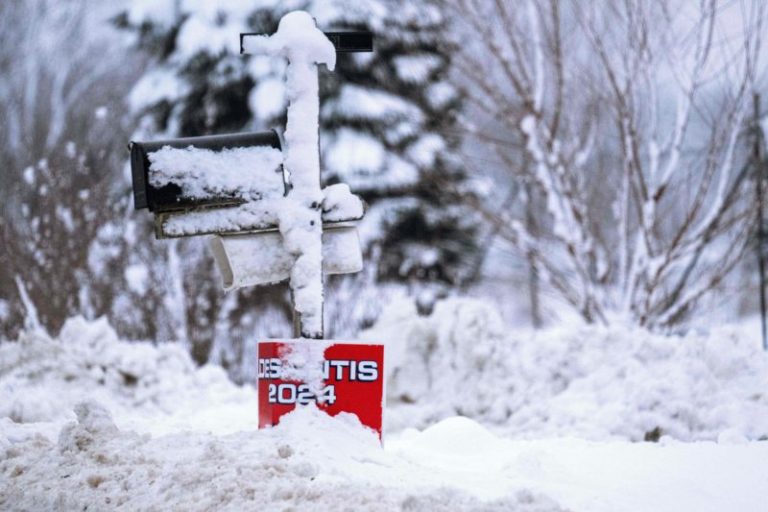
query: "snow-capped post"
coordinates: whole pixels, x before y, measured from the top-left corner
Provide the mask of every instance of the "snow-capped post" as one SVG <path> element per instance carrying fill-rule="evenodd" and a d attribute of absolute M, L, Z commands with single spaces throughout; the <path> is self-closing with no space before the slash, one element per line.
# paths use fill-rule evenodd
<path fill-rule="evenodd" d="M 321 210 L 323 198 L 320 183 L 319 140 L 318 128 L 319 110 L 319 91 L 317 65 L 324 64 L 331 70 L 335 68 L 336 55 L 334 46 L 316 26 L 314 20 L 305 12 L 298 11 L 287 14 L 280 22 L 275 35 L 252 37 L 245 42 L 245 51 L 262 51 L 274 55 L 284 55 L 289 60 L 286 72 L 288 105 L 283 163 L 291 183 L 284 206 L 278 213 L 280 231 L 288 251 L 294 258 L 290 279 L 292 299 L 301 337 L 323 339 L 322 227 Z"/>
<path fill-rule="evenodd" d="M 287 250 L 295 258 L 290 275 L 290 286 L 295 315 L 294 324 L 295 335 L 307 338 L 322 339 L 324 335 L 323 321 L 322 228 L 321 211 L 324 207 L 320 181 L 319 136 L 319 90 L 317 65 L 324 64 L 331 70 L 335 68 L 337 45 L 344 51 L 356 51 L 365 46 L 366 39 L 364 33 L 346 37 L 341 33 L 332 34 L 336 45 L 317 27 L 313 18 L 303 10 L 287 13 L 280 21 L 277 32 L 272 35 L 240 34 L 241 53 L 263 53 L 288 58 L 286 74 L 288 105 L 283 164 L 291 183 L 283 208 L 279 212 L 279 225 Z"/>

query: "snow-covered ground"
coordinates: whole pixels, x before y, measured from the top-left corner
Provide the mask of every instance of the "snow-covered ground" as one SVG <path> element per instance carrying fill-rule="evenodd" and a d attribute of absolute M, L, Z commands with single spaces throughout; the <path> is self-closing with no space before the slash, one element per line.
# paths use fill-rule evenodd
<path fill-rule="evenodd" d="M 715 440 L 722 434 L 743 436 L 749 439 L 768 438 L 768 355 L 762 351 L 758 330 L 726 326 L 710 330 L 693 331 L 684 336 L 660 336 L 625 326 L 602 327 L 572 324 L 533 333 L 526 330 L 515 331 L 501 321 L 496 309 L 481 301 L 456 299 L 439 302 L 430 317 L 420 317 L 410 302 L 399 303 L 385 311 L 379 323 L 362 337 L 387 342 L 389 427 L 398 429 L 410 426 L 425 427 L 445 417 L 462 414 L 478 420 L 500 433 L 526 439 L 559 436 L 575 436 L 592 440 L 639 440 L 667 435 L 680 440 Z"/>
<path fill-rule="evenodd" d="M 121 342 L 105 321 L 70 320 L 55 339 L 39 332 L 24 333 L 18 341 L 0 344 L 0 510 L 104 510 L 121 506 L 126 510 L 491 510 L 550 511 L 764 511 L 768 497 L 768 356 L 761 352 L 758 339 L 734 328 L 666 338 L 629 329 L 577 326 L 538 333 L 509 332 L 491 306 L 475 300 L 448 299 L 439 303 L 431 317 L 419 317 L 408 304 L 395 304 L 364 337 L 386 341 L 389 372 L 385 447 L 352 416 L 329 417 L 311 407 L 301 408 L 272 429 L 256 430 L 256 390 L 231 384 L 220 367 L 196 368 L 181 346 Z M 639 442 L 646 437 L 659 443 Z"/>

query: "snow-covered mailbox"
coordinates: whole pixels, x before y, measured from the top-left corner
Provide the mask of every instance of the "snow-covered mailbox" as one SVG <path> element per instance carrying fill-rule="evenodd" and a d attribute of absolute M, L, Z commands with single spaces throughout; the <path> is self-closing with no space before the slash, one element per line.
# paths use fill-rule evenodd
<path fill-rule="evenodd" d="M 166 238 L 211 235 L 210 245 L 221 274 L 224 288 L 229 289 L 278 282 L 289 278 L 292 259 L 279 232 L 279 213 L 285 206 L 283 199 L 291 189 L 290 175 L 283 168 L 280 136 L 276 131 L 184 138 L 149 142 L 130 142 L 134 203 L 137 209 L 147 208 L 154 214 L 156 238 Z M 322 204 L 323 238 L 323 270 L 325 274 L 353 273 L 362 269 L 362 258 L 355 223 L 363 214 L 362 205 L 344 184 L 325 188 Z"/>
<path fill-rule="evenodd" d="M 318 117 L 319 107 L 317 64 L 335 67 L 336 52 L 372 51 L 371 33 L 321 32 L 307 13 L 298 10 L 283 17 L 275 35 L 240 34 L 241 52 L 265 54 L 289 60 L 286 72 L 288 106 L 286 130 L 282 138 L 275 131 L 130 143 L 135 207 L 149 209 L 155 216 L 155 234 L 159 238 L 211 235 L 211 248 L 221 272 L 225 290 L 288 280 L 294 307 L 294 339 L 260 341 L 258 359 L 259 426 L 271 426 L 299 404 L 314 403 L 332 415 L 342 412 L 355 413 L 366 426 L 381 433 L 383 408 L 383 345 L 375 343 L 345 343 L 323 340 L 323 275 L 358 272 L 362 267 L 361 251 L 355 224 L 364 214 L 363 202 L 343 183 L 320 188 Z"/>

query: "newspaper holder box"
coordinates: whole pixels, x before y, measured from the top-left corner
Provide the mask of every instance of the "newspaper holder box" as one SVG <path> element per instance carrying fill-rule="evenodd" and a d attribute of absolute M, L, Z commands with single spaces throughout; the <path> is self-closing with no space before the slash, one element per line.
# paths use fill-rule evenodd
<path fill-rule="evenodd" d="M 222 278 L 222 285 L 225 290 L 230 290 L 250 286 L 280 282 L 289 279 L 293 260 L 285 246 L 282 237 L 277 229 L 242 235 L 215 236 L 210 239 L 209 245 Z M 354 223 L 341 223 L 325 224 L 322 236 L 322 255 L 323 273 L 327 275 L 356 273 L 363 269 L 362 253 L 357 229 Z M 254 258 L 255 253 L 260 258 Z"/>

